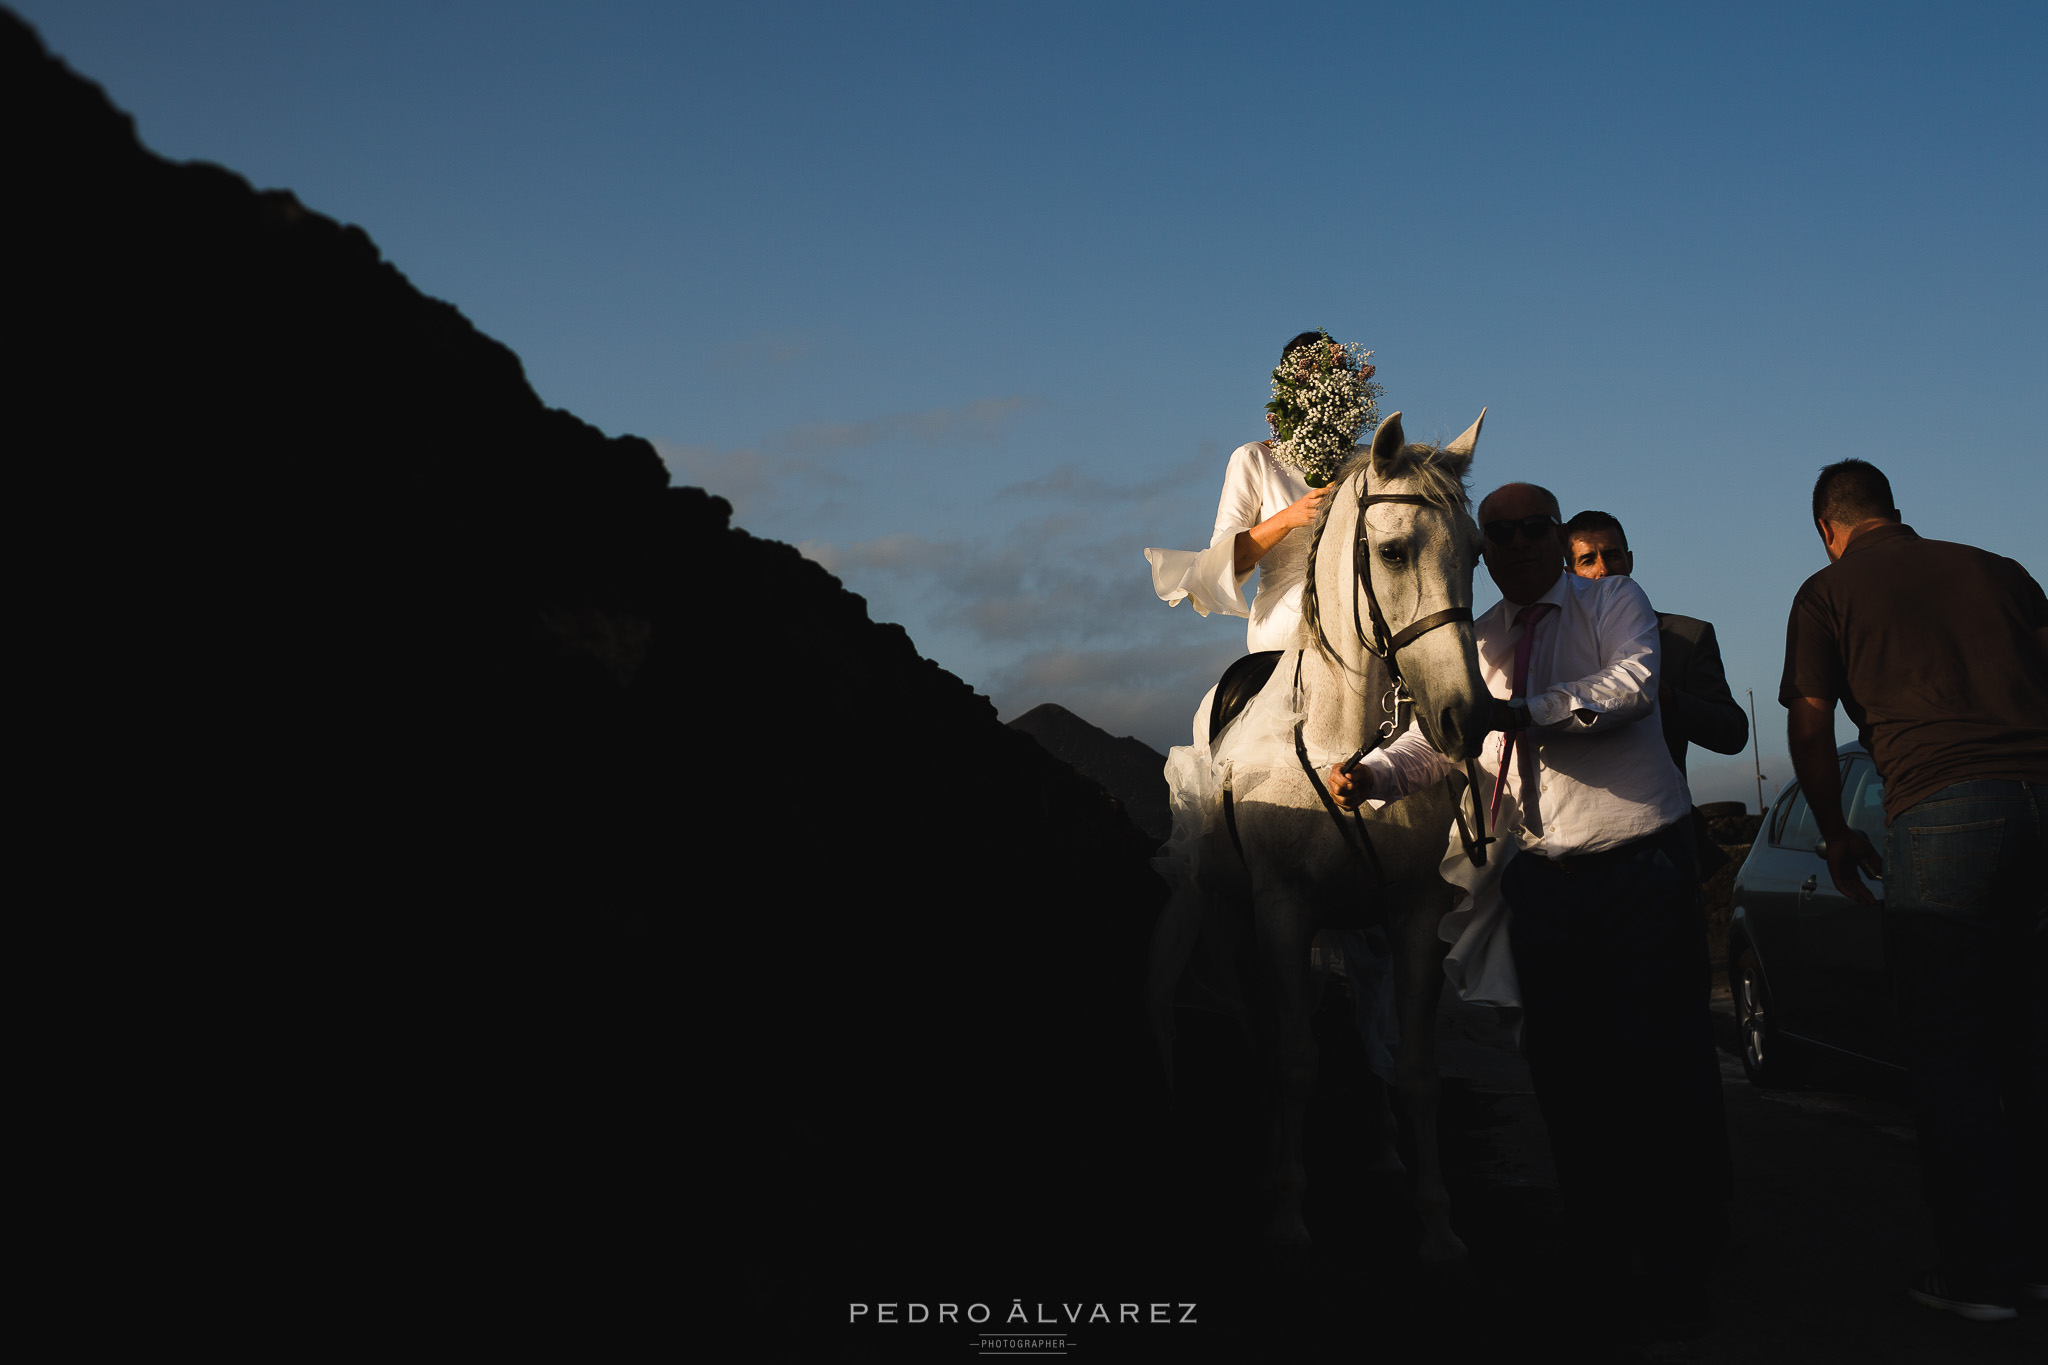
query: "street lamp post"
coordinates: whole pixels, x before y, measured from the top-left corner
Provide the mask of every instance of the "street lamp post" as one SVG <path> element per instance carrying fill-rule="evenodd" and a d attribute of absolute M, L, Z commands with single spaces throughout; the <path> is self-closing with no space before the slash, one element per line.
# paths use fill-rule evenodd
<path fill-rule="evenodd" d="M 1748 693 L 1753 747 L 1753 764 L 1756 774 L 1758 812 L 1760 816 L 1764 813 L 1763 786 L 1764 776 L 1761 772 L 1757 725 L 1754 708 L 1754 689 L 1746 689 Z"/>

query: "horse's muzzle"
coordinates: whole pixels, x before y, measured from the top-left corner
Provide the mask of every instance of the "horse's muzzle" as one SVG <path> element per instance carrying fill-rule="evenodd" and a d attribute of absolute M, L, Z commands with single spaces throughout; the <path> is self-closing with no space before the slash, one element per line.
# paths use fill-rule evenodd
<path fill-rule="evenodd" d="M 1461 762 L 1478 757 L 1487 733 L 1487 718 L 1473 716 L 1456 707 L 1446 707 L 1437 718 L 1437 738 L 1440 752 L 1454 761 Z"/>

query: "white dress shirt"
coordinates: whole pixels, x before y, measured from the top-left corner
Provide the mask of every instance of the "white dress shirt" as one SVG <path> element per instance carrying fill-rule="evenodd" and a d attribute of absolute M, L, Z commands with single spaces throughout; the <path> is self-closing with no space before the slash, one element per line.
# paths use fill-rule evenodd
<path fill-rule="evenodd" d="M 1249 617 L 1247 653 L 1293 648 L 1302 623 L 1302 603 L 1310 530 L 1294 528 L 1259 561 L 1260 585 L 1249 603 L 1242 592 L 1251 572 L 1240 575 L 1234 570 L 1235 538 L 1301 499 L 1311 491 L 1299 472 L 1275 461 L 1266 442 L 1254 442 L 1239 447 L 1229 459 L 1209 550 L 1197 552 L 1149 548 L 1143 551 L 1151 564 L 1155 592 L 1171 606 L 1187 600 L 1201 616 L 1214 612 Z"/>
<path fill-rule="evenodd" d="M 1657 701 L 1659 666 L 1658 622 L 1643 590 L 1628 576 L 1583 579 L 1567 572 L 1537 600 L 1555 607 L 1535 623 L 1528 681 L 1530 728 L 1521 733 L 1506 784 L 1515 801 L 1503 803 L 1501 840 L 1553 857 L 1597 852 L 1633 841 L 1689 815 L 1688 788 L 1664 745 Z M 1398 798 L 1454 770 L 1413 726 L 1389 744 L 1367 756 L 1374 798 Z M 1476 619 L 1474 630 L 1483 679 L 1494 696 L 1509 698 L 1520 628 L 1513 623 L 1522 606 L 1503 601 Z M 1505 735 L 1489 734 L 1479 768 L 1490 805 Z"/>

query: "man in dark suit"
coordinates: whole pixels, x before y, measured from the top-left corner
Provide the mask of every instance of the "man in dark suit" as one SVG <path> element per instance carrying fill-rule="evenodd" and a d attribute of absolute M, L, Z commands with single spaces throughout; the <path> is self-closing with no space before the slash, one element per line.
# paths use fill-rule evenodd
<path fill-rule="evenodd" d="M 1656 614 L 1659 626 L 1661 661 L 1659 706 L 1666 745 L 1681 774 L 1685 774 L 1688 745 L 1696 743 L 1716 753 L 1735 755 L 1748 743 L 1748 720 L 1741 705 L 1731 697 L 1712 623 L 1659 610 Z M 1607 512 L 1588 510 L 1575 515 L 1564 527 L 1568 565 L 1580 577 L 1632 576 L 1633 558 L 1620 522 Z"/>

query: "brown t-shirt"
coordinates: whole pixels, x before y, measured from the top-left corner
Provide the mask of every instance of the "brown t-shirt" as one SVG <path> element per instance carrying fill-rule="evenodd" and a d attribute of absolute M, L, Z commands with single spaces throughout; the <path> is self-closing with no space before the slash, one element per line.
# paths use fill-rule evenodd
<path fill-rule="evenodd" d="M 1856 534 L 1840 560 L 1810 577 L 1796 595 L 1790 615 L 1780 699 L 1788 708 L 1797 697 L 1840 700 L 1884 780 L 1887 823 L 1922 800 L 1955 783 L 1981 779 L 2048 780 L 2048 655 L 2035 631 L 2048 626 L 2048 597 L 2017 562 L 1969 546 L 1920 538 L 1906 525 L 1887 525 Z"/>

